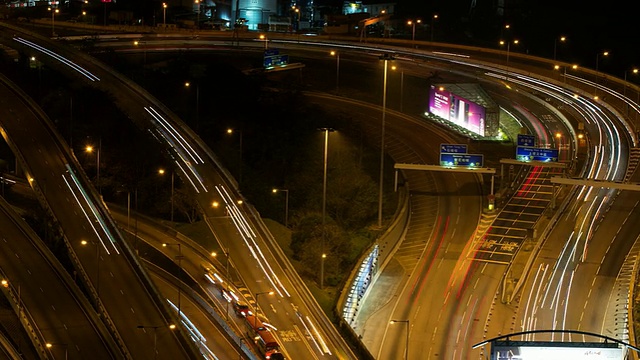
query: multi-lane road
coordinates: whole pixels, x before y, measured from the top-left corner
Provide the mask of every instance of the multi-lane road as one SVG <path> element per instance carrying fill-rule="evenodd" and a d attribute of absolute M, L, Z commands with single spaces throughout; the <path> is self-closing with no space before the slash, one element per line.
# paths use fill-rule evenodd
<path fill-rule="evenodd" d="M 608 259 L 619 259 L 637 235 L 620 220 L 601 223 L 612 230 L 617 227 L 625 234 L 626 242 L 617 237 L 594 241 L 598 223 L 609 206 L 622 214 L 632 213 L 635 206 L 615 203 L 615 190 L 577 190 L 577 199 L 567 205 L 567 214 L 587 214 L 579 220 L 594 219 L 581 232 L 583 241 L 545 241 L 549 246 L 576 245 L 541 253 L 559 261 L 555 268 L 564 271 L 549 273 L 549 281 L 541 277 L 525 288 L 521 299 L 528 298 L 533 288 L 542 289 L 541 283 L 557 281 L 555 304 L 568 306 L 571 283 L 563 280 L 573 276 L 566 269 L 577 269 L 580 262 L 584 263 L 583 269 L 590 268 L 587 256 L 594 256 L 594 262 L 605 264 L 608 277 L 602 278 L 608 289 L 594 282 L 601 301 L 589 300 L 590 292 L 574 295 L 570 298 L 587 299 L 582 314 L 563 315 L 557 305 L 548 315 L 538 310 L 544 307 L 534 302 L 516 321 L 495 320 L 513 312 L 508 305 L 502 305 L 498 296 L 507 261 L 483 262 L 475 258 L 476 251 L 468 251 L 480 213 L 481 199 L 470 200 L 469 194 L 481 194 L 474 178 L 468 175 L 444 175 L 436 184 L 426 175 L 406 174 L 415 198 L 413 203 L 418 213 L 432 213 L 424 219 L 413 218 L 405 242 L 400 248 L 396 259 L 409 277 L 381 326 L 364 333 L 374 339 L 384 339 L 376 352 L 383 357 L 401 357 L 405 334 L 398 330 L 398 324 L 387 326 L 390 319 L 411 320 L 406 322 L 411 354 L 420 354 L 420 348 L 430 356 L 461 358 L 471 357 L 469 347 L 472 342 L 517 328 L 531 329 L 530 324 L 554 328 L 584 328 L 581 322 L 590 307 L 608 301 L 605 290 L 611 292 L 610 278 L 622 264 Z M 349 353 L 339 339 L 333 338 L 330 324 L 326 324 L 317 310 L 307 306 L 309 295 L 289 267 L 279 263 L 283 257 L 255 214 L 247 204 L 238 205 L 239 196 L 225 181 L 226 175 L 198 139 L 158 103 L 140 108 L 140 103 L 123 97 L 118 102 L 135 111 L 139 125 L 156 129 L 159 138 L 178 160 L 175 165 L 182 170 L 183 181 L 193 185 L 211 228 L 253 294 L 276 290 L 277 296 L 260 295 L 260 308 L 286 337 L 285 346 L 292 359 L 307 355 L 347 357 Z M 625 179 L 627 150 L 633 146 L 633 139 L 625 135 L 628 126 L 619 123 L 616 114 L 599 110 L 599 103 L 590 101 L 572 102 L 573 92 L 560 94 L 555 85 L 549 86 L 536 79 L 525 79 L 512 70 L 508 75 L 498 72 L 484 79 L 494 78 L 533 93 L 544 92 L 566 104 L 586 126 L 594 147 L 589 149 L 591 170 L 582 175 L 588 178 L 618 180 Z M 433 154 L 437 145 L 429 149 L 413 131 L 397 128 L 389 133 L 403 139 L 402 146 L 388 148 L 398 163 L 405 158 L 429 163 L 429 155 L 407 156 L 406 150 L 424 148 L 420 153 Z M 543 111 L 535 111 L 546 127 L 538 136 L 552 139 L 556 130 L 562 130 L 568 139 L 574 137 L 570 129 L 564 130 L 551 126 Z M 546 239 L 572 239 L 571 231 L 576 230 L 575 222 L 568 219 Z M 427 205 L 427 211 L 420 212 L 420 196 L 425 190 L 448 195 L 432 197 L 437 206 Z M 581 261 L 573 264 L 561 263 L 564 254 L 572 254 Z M 179 142 L 176 133 L 185 135 L 195 150 Z M 104 79 L 108 77 L 103 68 L 91 71 Z M 589 325 L 591 330 L 604 321 L 602 317 Z M 595 211 L 578 206 L 578 202 L 587 202 Z M 218 201 L 226 211 L 211 206 L 212 201 Z M 534 265 L 534 269 L 550 268 L 542 263 Z M 547 320 L 531 319 L 533 312 Z M 575 276 L 593 277 L 594 271 Z M 609 252 L 604 244 L 613 244 L 613 250 Z M 429 286 L 429 297 L 422 291 Z M 493 310 L 496 305 L 504 307 L 499 311 Z M 517 250 L 517 242 L 508 252 Z M 541 191 L 537 188 L 524 195 Z M 460 191 L 475 188 L 468 193 Z"/>

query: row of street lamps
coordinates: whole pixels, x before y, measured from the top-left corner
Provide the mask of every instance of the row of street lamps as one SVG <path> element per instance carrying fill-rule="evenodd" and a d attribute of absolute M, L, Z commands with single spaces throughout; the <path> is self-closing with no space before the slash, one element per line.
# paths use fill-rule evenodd
<path fill-rule="evenodd" d="M 422 23 L 422 19 L 417 19 L 415 20 L 409 20 L 407 21 L 407 25 L 412 26 L 412 42 L 415 42 L 415 39 L 416 25 Z M 430 33 L 430 41 L 433 42 L 434 40 L 434 33 L 435 21 L 438 20 L 439 16 L 438 14 L 434 14 L 431 18 Z"/>

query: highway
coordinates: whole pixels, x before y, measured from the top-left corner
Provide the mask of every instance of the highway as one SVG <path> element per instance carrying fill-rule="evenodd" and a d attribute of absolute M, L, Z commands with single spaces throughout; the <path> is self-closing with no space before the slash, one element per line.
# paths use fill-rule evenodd
<path fill-rule="evenodd" d="M 583 310 L 572 313 L 567 301 L 573 281 L 556 272 L 548 273 L 549 279 L 527 278 L 527 284 L 519 301 L 532 298 L 532 288 L 542 289 L 541 284 L 555 281 L 558 285 L 554 301 L 555 307 L 544 313 L 540 304 L 527 304 L 535 307 L 514 311 L 515 304 L 502 304 L 498 295 L 507 260 L 500 260 L 500 264 L 479 264 L 464 251 L 471 242 L 476 224 L 455 227 L 455 234 L 448 224 L 459 224 L 459 216 L 479 219 L 480 208 L 469 211 L 468 202 L 450 194 L 475 181 L 453 176 L 445 182 L 449 187 L 435 189 L 448 194 L 435 211 L 453 218 L 433 216 L 434 229 L 424 229 L 424 222 L 414 225 L 423 227 L 421 236 L 431 233 L 419 252 L 424 255 L 419 263 L 399 251 L 401 266 L 416 270 L 406 284 L 402 297 L 406 302 L 401 308 L 396 307 L 386 318 L 412 320 L 406 331 L 410 332 L 412 354 L 417 354 L 430 343 L 441 344 L 428 350 L 428 354 L 466 358 L 470 344 L 476 339 L 532 326 L 569 328 L 579 326 L 602 329 L 606 319 L 594 318 L 582 325 L 583 314 L 594 314 L 599 303 L 607 302 L 613 289 L 611 280 L 622 265 L 618 259 L 638 236 L 626 221 L 634 222 L 633 211 L 637 202 L 631 195 L 618 204 L 613 190 L 576 191 L 577 199 L 569 199 L 565 221 L 549 234 L 549 239 L 571 239 L 576 222 L 567 214 L 578 214 L 579 220 L 592 219 L 581 229 L 582 243 L 573 240 L 567 248 L 562 241 L 546 241 L 539 255 L 566 262 L 559 263 L 541 262 L 532 267 L 542 273 L 549 269 L 584 269 L 574 275 L 582 284 L 595 277 L 593 290 L 583 287 L 572 298 L 589 299 L 591 293 L 597 293 L 600 298 L 584 302 Z M 238 205 L 239 196 L 229 187 L 215 185 L 221 183 L 220 175 L 202 166 L 184 176 L 203 192 L 198 196 L 212 230 L 217 237 L 253 294 L 274 290 L 280 292 L 276 298 L 260 295 L 260 307 L 269 319 L 278 326 L 281 334 L 304 335 L 312 334 L 306 325 L 314 325 L 300 315 L 298 304 L 306 301 L 307 294 L 286 295 L 294 285 L 286 280 L 297 276 L 278 264 L 277 249 L 267 234 L 254 235 L 262 229 L 254 211 L 245 203 Z M 573 101 L 575 93 L 543 90 L 563 102 L 582 118 L 595 147 L 586 149 L 590 155 L 589 170 L 582 174 L 588 178 L 619 180 L 626 178 L 626 155 L 634 140 L 626 135 L 628 125 L 619 123 L 615 114 L 589 101 Z M 330 353 L 318 341 L 326 336 L 294 339 L 284 345 L 291 357 L 309 352 L 317 356 Z M 383 356 L 400 357 L 405 334 L 394 325 L 382 327 L 385 347 L 390 344 Z M 429 298 L 420 298 L 422 284 L 433 285 L 442 296 L 442 311 L 430 312 L 437 304 L 429 304 Z M 508 80 L 522 88 L 544 89 L 545 84 L 511 74 Z M 552 126 L 538 133 L 548 139 L 553 138 L 554 131 L 563 131 L 563 137 L 575 139 L 570 129 Z M 461 325 L 442 330 L 437 326 L 444 320 L 458 319 Z M 434 190 L 431 180 L 423 178 L 409 184 L 419 184 L 415 191 L 419 192 L 423 183 L 430 192 Z M 592 241 L 600 228 L 608 228 L 609 239 Z M 609 209 L 618 217 L 598 224 Z M 210 206 L 213 200 L 221 201 L 226 211 Z M 509 314 L 524 311 L 515 322 L 509 318 Z M 502 81 L 507 80 L 503 74 L 487 75 Z M 260 245 L 263 255 L 251 246 L 254 241 Z M 624 238 L 611 235 L 615 229 L 624 234 Z M 581 208 L 577 202 L 588 202 L 588 206 Z M 533 193 L 541 193 L 540 189 L 528 189 Z M 535 298 L 545 301 L 539 293 Z M 492 312 L 501 314 L 491 318 Z M 401 146 L 402 151 L 412 146 Z M 547 117 L 544 126 L 550 126 Z M 208 193 L 214 189 L 218 195 Z M 378 333 L 371 338 L 380 339 Z M 303 313 L 313 312 L 305 308 Z M 556 288 L 546 284 L 547 289 Z"/>
<path fill-rule="evenodd" d="M 0 225 L 3 248 L 0 257 L 2 279 L 7 282 L 3 289 L 14 304 L 20 317 L 28 319 L 40 346 L 35 349 L 38 354 L 32 353 L 26 346 L 16 350 L 25 355 L 38 356 L 67 353 L 70 359 L 79 359 L 89 357 L 99 359 L 111 359 L 117 357 L 117 348 L 111 340 L 105 327 L 94 314 L 90 304 L 86 300 L 77 285 L 42 241 L 3 198 L 0 202 Z M 3 92 L 1 103 L 12 99 L 11 92 Z M 45 343 L 58 344 L 55 348 L 46 348 Z M 3 104 L 0 108 L 5 109 L 10 108 Z"/>
<path fill-rule="evenodd" d="M 64 238 L 73 258 L 77 257 L 81 268 L 77 269 L 79 276 L 88 276 L 94 285 L 93 291 L 100 296 L 100 311 L 105 321 L 114 321 L 109 333 L 119 345 L 122 356 L 136 358 L 153 356 L 153 335 L 141 336 L 138 326 L 168 326 L 172 320 L 165 319 L 165 315 L 153 300 L 149 287 L 144 285 L 139 275 L 123 256 L 122 240 L 114 226 L 109 223 L 106 210 L 102 210 L 95 191 L 79 171 L 80 167 L 69 153 L 64 144 L 52 131 L 49 121 L 44 114 L 22 99 L 14 97 L 16 104 L 24 103 L 29 112 L 17 113 L 11 121 L 3 123 L 3 135 L 24 167 L 31 184 L 43 206 L 48 209 L 64 231 Z M 163 356 L 170 358 L 181 357 L 188 352 L 175 336 L 163 343 Z M 106 310 L 106 314 L 101 310 L 102 305 Z"/>
<path fill-rule="evenodd" d="M 350 349 L 321 311 L 296 274 L 283 264 L 284 254 L 278 253 L 275 257 L 272 252 L 279 250 L 252 208 L 236 204 L 241 198 L 231 186 L 225 185 L 228 177 L 224 169 L 217 167 L 215 157 L 202 141 L 173 114 L 140 88 L 127 81 L 113 70 L 84 55 L 79 57 L 77 67 L 69 68 L 59 65 L 64 73 L 88 79 L 91 85 L 114 94 L 114 101 L 127 112 L 134 122 L 157 138 L 162 148 L 168 151 L 177 173 L 185 184 L 190 184 L 209 224 L 218 238 L 223 240 L 232 261 L 243 277 L 252 294 L 274 290 L 278 295 L 268 299 L 264 294 L 260 300 L 260 308 L 273 306 L 276 311 L 267 315 L 274 326 L 280 330 L 280 334 L 290 333 L 292 341 L 285 348 L 292 358 L 323 356 L 345 358 L 353 357 Z M 79 55 L 74 50 L 57 46 L 55 51 L 66 58 Z M 258 263 L 263 271 L 257 274 L 250 273 Z M 249 255 L 251 250 L 255 253 L 254 260 L 241 254 Z M 221 207 L 211 207 L 215 200 Z M 220 216 L 225 213 L 233 215 L 228 217 Z M 19 43 L 24 41 L 13 39 Z M 27 44 L 33 50 L 34 46 Z M 281 322 L 277 317 L 283 317 Z"/>

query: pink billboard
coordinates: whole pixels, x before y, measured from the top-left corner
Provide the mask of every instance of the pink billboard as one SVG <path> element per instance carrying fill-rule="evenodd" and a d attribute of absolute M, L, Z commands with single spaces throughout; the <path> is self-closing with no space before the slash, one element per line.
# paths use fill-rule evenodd
<path fill-rule="evenodd" d="M 438 87 L 431 85 L 429 93 L 429 112 L 434 115 L 440 117 L 484 137 L 485 129 L 485 108 L 471 101 Z"/>

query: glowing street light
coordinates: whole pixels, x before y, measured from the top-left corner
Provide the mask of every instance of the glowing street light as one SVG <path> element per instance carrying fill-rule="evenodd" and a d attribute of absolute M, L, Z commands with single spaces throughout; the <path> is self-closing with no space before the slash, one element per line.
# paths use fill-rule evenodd
<path fill-rule="evenodd" d="M 274 188 L 273 190 L 272 188 L 272 193 L 284 192 L 285 194 L 285 217 L 284 221 L 285 227 L 288 227 L 288 221 L 289 201 L 289 191 L 288 189 L 284 189 Z"/>
<path fill-rule="evenodd" d="M 598 100 L 597 92 L 599 84 L 599 73 L 598 73 L 600 58 L 602 56 L 606 57 L 610 54 L 609 53 L 608 51 L 601 51 L 603 52 L 598 52 L 596 58 L 596 78 L 594 92 L 594 99 Z"/>
<path fill-rule="evenodd" d="M 52 37 L 54 37 L 56 36 L 55 29 L 55 17 L 54 15 L 59 13 L 59 9 L 55 8 L 54 10 L 53 5 L 50 7 L 48 7 L 48 10 L 51 11 L 51 15 L 52 33 Z"/>
<path fill-rule="evenodd" d="M 146 329 L 153 329 L 154 335 L 154 359 L 157 359 L 157 329 L 162 328 L 167 328 L 170 330 L 174 330 L 176 327 L 176 325 L 172 324 L 168 325 L 160 326 L 154 326 L 138 325 L 137 328 L 139 329 L 143 329 L 146 333 Z"/>
<path fill-rule="evenodd" d="M 416 41 L 415 40 L 415 32 L 416 24 L 420 24 L 421 22 L 421 20 L 419 19 L 414 21 L 410 20 L 407 21 L 407 25 L 412 26 L 412 42 Z"/>
<path fill-rule="evenodd" d="M 181 259 L 183 258 L 181 250 L 181 244 L 179 243 L 163 243 L 162 245 L 163 247 L 172 246 L 176 246 L 178 247 L 178 251 L 179 253 L 177 257 L 179 270 L 178 279 L 180 279 L 182 271 L 181 263 Z M 180 284 L 178 284 L 178 317 L 180 320 L 181 316 L 181 291 Z"/>
<path fill-rule="evenodd" d="M 174 173 L 172 170 L 171 175 L 171 190 L 170 201 L 171 205 L 170 220 L 172 224 L 174 220 L 174 192 L 175 186 L 174 188 L 175 183 L 174 178 Z M 158 170 L 158 175 L 163 175 L 167 172 L 162 168 Z"/>
<path fill-rule="evenodd" d="M 432 17 L 431 22 L 431 32 L 430 41 L 433 42 L 434 40 L 434 34 L 435 22 L 439 17 L 439 15 L 438 14 L 434 14 Z"/>
<path fill-rule="evenodd" d="M 200 24 L 200 20 L 201 4 L 200 0 L 194 0 L 194 2 L 197 6 L 197 24 L 196 26 L 199 30 Z"/>
<path fill-rule="evenodd" d="M 50 349 L 55 346 L 63 346 L 65 350 L 65 360 L 69 359 L 68 358 L 68 346 L 67 344 L 53 343 L 46 343 L 45 345 L 47 349 Z"/>
<path fill-rule="evenodd" d="M 243 145 L 243 134 L 241 130 L 237 130 L 237 131 L 239 135 L 239 173 L 238 184 L 242 184 L 242 167 Z M 232 128 L 227 128 L 226 132 L 229 136 L 233 136 L 233 135 L 236 131 L 236 130 Z"/>
<path fill-rule="evenodd" d="M 262 34 L 260 34 L 259 39 L 263 41 L 264 41 L 264 49 L 267 50 L 268 48 L 268 39 L 266 35 Z"/>
<path fill-rule="evenodd" d="M 93 241 L 82 240 L 81 243 L 82 246 L 86 246 L 90 243 L 96 247 L 96 292 L 99 299 L 100 293 L 100 247 L 98 243 Z"/>
<path fill-rule="evenodd" d="M 339 88 L 339 79 L 340 57 L 340 53 L 336 51 L 331 51 L 330 54 L 331 56 L 335 56 L 336 58 L 336 90 L 340 89 Z"/>
<path fill-rule="evenodd" d="M 167 5 L 166 3 L 162 3 L 163 11 L 163 27 L 167 28 L 166 27 L 166 13 Z"/>
<path fill-rule="evenodd" d="M 567 40 L 566 36 L 559 36 L 561 37 L 556 37 L 554 40 L 554 46 L 553 59 L 556 60 L 557 48 L 557 41 L 564 42 Z"/>
<path fill-rule="evenodd" d="M 506 77 L 508 81 L 509 73 L 509 66 L 510 50 L 510 46 L 512 42 L 514 45 L 518 45 L 519 44 L 519 40 L 516 39 L 516 40 L 509 41 L 505 41 L 501 40 L 500 43 L 501 46 L 507 45 L 505 46 L 507 47 L 506 58 L 507 75 Z"/>
<path fill-rule="evenodd" d="M 392 320 L 391 319 L 390 324 L 401 323 L 405 323 L 406 325 L 406 336 L 405 355 L 405 360 L 409 360 L 409 332 L 410 328 L 409 323 L 410 325 L 409 320 Z"/>
<path fill-rule="evenodd" d="M 256 306 L 256 313 L 254 319 L 254 329 L 257 325 L 258 315 L 259 309 L 259 305 L 258 301 L 259 295 L 267 294 L 269 295 L 273 295 L 274 293 L 274 291 L 270 291 L 266 292 L 259 292 L 255 294 Z"/>
<path fill-rule="evenodd" d="M 85 148 L 85 152 L 90 154 L 94 152 L 95 150 L 96 154 L 96 183 L 100 194 L 101 194 L 100 173 L 100 163 L 101 141 L 101 137 L 99 140 L 99 144 L 97 148 L 95 148 L 91 145 L 87 145 Z"/>

